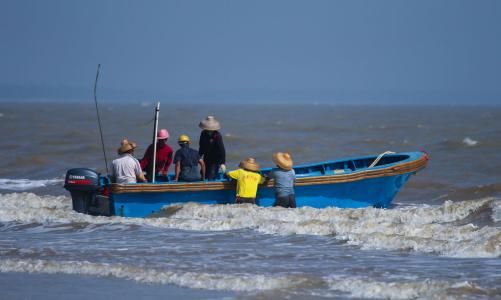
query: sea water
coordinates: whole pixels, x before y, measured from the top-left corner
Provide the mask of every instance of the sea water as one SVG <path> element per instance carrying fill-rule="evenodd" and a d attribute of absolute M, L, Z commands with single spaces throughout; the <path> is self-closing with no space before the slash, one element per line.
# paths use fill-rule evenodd
<path fill-rule="evenodd" d="M 1 103 L 0 109 L 0 299 L 108 299 L 112 298 L 255 299 L 287 298 L 292 299 L 501 299 L 501 107 L 356 106 L 289 104 L 161 104 L 160 125 L 169 129 L 171 136 L 168 143 L 176 150 L 175 138 L 181 134 L 189 134 L 196 149 L 199 133 L 198 122 L 208 115 L 215 115 L 221 122 L 229 169 L 235 169 L 241 159 L 252 155 L 264 167 L 272 167 L 271 154 L 275 151 L 290 151 L 296 164 L 382 153 L 388 150 L 397 152 L 423 150 L 430 154 L 429 166 L 412 177 L 395 199 L 391 209 L 285 208 L 266 208 L 249 205 L 202 205 L 190 203 L 177 207 L 176 212 L 148 218 L 97 217 L 77 213 L 71 209 L 69 193 L 62 188 L 65 170 L 76 167 L 88 167 L 106 173 L 93 103 L 66 104 L 48 103 Z M 138 143 L 137 156 L 142 156 L 152 137 L 153 104 L 124 104 L 103 102 L 101 110 L 108 163 L 114 158 L 121 139 L 125 137 Z"/>

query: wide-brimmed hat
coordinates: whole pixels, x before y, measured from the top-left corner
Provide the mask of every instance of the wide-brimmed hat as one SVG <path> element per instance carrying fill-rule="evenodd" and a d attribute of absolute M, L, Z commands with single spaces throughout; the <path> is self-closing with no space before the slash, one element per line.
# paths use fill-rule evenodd
<path fill-rule="evenodd" d="M 239 167 L 249 171 L 259 172 L 260 168 L 259 164 L 257 164 L 254 158 L 246 158 L 246 159 L 240 162 Z"/>
<path fill-rule="evenodd" d="M 157 132 L 157 139 L 160 140 L 169 138 L 169 136 L 170 136 L 168 131 L 166 130 L 168 129 L 162 129 Z"/>
<path fill-rule="evenodd" d="M 117 150 L 119 154 L 122 154 L 134 149 L 137 147 L 137 144 L 133 142 L 130 142 L 126 140 L 125 140 L 121 142 L 121 147 Z"/>
<path fill-rule="evenodd" d="M 203 120 L 199 123 L 199 127 L 202 129 L 207 130 L 214 130 L 212 131 L 219 130 L 221 127 L 219 121 L 218 121 L 213 117 L 215 116 L 207 116 L 207 118 Z"/>
<path fill-rule="evenodd" d="M 274 163 L 280 167 L 281 168 L 287 170 L 291 170 L 293 165 L 293 162 L 291 157 L 289 153 L 276 152 L 278 153 L 274 153 L 272 157 Z"/>

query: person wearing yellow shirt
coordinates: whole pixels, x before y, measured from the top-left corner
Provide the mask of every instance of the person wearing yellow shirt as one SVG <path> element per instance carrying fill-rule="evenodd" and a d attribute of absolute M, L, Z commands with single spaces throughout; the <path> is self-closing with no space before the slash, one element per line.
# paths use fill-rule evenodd
<path fill-rule="evenodd" d="M 259 174 L 260 166 L 256 162 L 254 158 L 248 158 L 240 162 L 239 169 L 225 173 L 228 177 L 237 180 L 236 197 L 236 203 L 247 203 L 256 204 L 256 197 L 258 186 L 259 184 L 264 182 L 264 177 Z"/>

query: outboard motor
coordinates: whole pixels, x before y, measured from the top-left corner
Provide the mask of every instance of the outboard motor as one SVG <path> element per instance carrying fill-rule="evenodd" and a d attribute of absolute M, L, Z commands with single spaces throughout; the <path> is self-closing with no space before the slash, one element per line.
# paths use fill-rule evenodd
<path fill-rule="evenodd" d="M 94 215 L 111 215 L 111 210 L 109 198 L 99 195 L 102 190 L 99 180 L 99 175 L 96 171 L 86 168 L 75 168 L 67 171 L 66 175 L 64 188 L 68 190 L 71 193 L 73 209 L 77 212 Z"/>

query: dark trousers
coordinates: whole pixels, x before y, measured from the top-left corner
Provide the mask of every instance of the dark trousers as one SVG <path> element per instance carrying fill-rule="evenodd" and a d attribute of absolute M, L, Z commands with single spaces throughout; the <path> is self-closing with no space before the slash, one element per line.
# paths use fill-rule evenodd
<path fill-rule="evenodd" d="M 295 195 L 296 194 L 282 195 L 275 194 L 276 201 L 275 202 L 274 206 L 279 206 L 287 208 L 296 208 L 296 204 Z"/>
<path fill-rule="evenodd" d="M 217 173 L 218 174 L 220 166 L 220 164 L 205 162 L 206 170 L 206 177 L 208 180 L 212 180 L 216 178 Z"/>
<path fill-rule="evenodd" d="M 241 197 L 237 196 L 236 201 L 237 205 L 238 204 L 246 203 L 255 204 L 255 200 L 256 200 L 255 198 Z"/>

